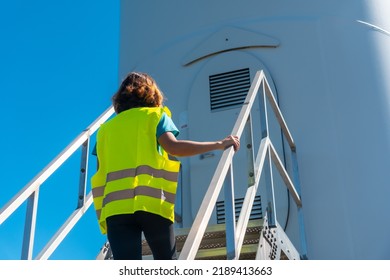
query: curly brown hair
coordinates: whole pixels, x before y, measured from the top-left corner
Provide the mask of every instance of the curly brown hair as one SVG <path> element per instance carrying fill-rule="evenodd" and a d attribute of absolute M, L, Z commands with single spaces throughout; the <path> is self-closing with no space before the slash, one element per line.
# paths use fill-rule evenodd
<path fill-rule="evenodd" d="M 163 106 L 164 96 L 153 78 L 149 75 L 145 73 L 137 72 L 130 72 L 123 81 L 120 86 L 118 90 L 112 97 L 112 101 L 114 108 L 115 112 L 118 114 L 123 111 L 133 108 L 142 107 L 158 107 Z"/>

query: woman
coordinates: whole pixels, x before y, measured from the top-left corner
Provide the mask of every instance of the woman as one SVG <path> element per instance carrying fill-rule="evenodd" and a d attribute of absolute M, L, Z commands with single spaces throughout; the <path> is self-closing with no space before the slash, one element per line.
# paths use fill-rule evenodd
<path fill-rule="evenodd" d="M 105 123 L 101 125 L 97 134 L 97 142 L 96 149 L 98 161 L 98 170 L 92 178 L 92 188 L 95 209 L 97 214 L 101 232 L 107 235 L 114 259 L 142 259 L 142 232 L 152 252 L 154 259 L 176 259 L 176 250 L 173 224 L 174 220 L 174 203 L 180 164 L 174 157 L 192 156 L 215 150 L 223 150 L 232 145 L 237 152 L 240 145 L 238 137 L 231 135 L 220 141 L 202 142 L 175 139 L 179 132 L 172 120 L 168 109 L 163 106 L 164 97 L 153 78 L 146 73 L 130 72 L 112 98 L 113 106 L 117 115 Z"/>

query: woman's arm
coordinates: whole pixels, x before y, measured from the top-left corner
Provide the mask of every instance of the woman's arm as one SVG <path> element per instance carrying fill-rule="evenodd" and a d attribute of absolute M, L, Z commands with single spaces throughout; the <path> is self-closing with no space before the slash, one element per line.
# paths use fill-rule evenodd
<path fill-rule="evenodd" d="M 191 156 L 208 152 L 214 150 L 223 150 L 233 145 L 235 152 L 240 148 L 240 142 L 237 136 L 233 136 L 231 135 L 222 140 L 213 142 L 202 142 L 187 140 L 177 140 L 175 136 L 170 132 L 166 132 L 159 137 L 158 141 L 165 151 L 170 154 L 174 156 L 182 157 L 187 156 Z"/>

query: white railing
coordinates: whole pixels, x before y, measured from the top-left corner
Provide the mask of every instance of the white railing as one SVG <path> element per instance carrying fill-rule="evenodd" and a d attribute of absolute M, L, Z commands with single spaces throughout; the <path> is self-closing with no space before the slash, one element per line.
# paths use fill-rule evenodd
<path fill-rule="evenodd" d="M 227 259 L 238 259 L 243 242 L 253 204 L 259 184 L 262 171 L 266 168 L 266 183 L 268 202 L 267 217 L 269 226 L 277 227 L 277 220 L 275 208 L 275 200 L 271 164 L 274 163 L 298 208 L 298 219 L 299 219 L 301 258 L 306 258 L 306 245 L 301 208 L 302 204 L 299 193 L 299 180 L 296 155 L 296 146 L 276 101 L 263 71 L 256 72 L 256 74 L 231 134 L 237 135 L 240 139 L 245 129 L 246 134 L 248 153 L 249 186 L 247 190 L 237 223 L 235 222 L 234 211 L 233 161 L 234 151 L 232 147 L 224 151 L 194 221 L 178 259 L 195 259 L 198 250 L 222 187 L 224 186 L 226 221 L 226 241 Z M 275 149 L 268 135 L 268 121 L 267 100 L 271 106 L 292 153 L 292 166 L 294 182 L 290 178 Z M 253 149 L 251 111 L 260 88 L 262 93 L 259 97 L 262 137 L 256 161 L 253 160 Z M 265 163 L 268 157 L 269 162 Z"/>
<path fill-rule="evenodd" d="M 187 238 L 179 257 L 179 259 L 194 259 L 195 257 L 219 195 L 224 184 L 227 255 L 227 259 L 235 259 L 239 257 L 254 200 L 257 192 L 262 171 L 266 170 L 266 185 L 269 200 L 267 204 L 268 208 L 267 213 L 268 225 L 277 226 L 271 164 L 274 163 L 298 208 L 298 212 L 301 247 L 301 259 L 306 257 L 306 245 L 301 208 L 302 204 L 299 193 L 299 178 L 295 144 L 277 104 L 263 71 L 257 72 L 231 134 L 241 137 L 244 132 L 247 143 L 241 143 L 248 148 L 248 187 L 238 220 L 235 222 L 233 174 L 233 165 L 234 149 L 230 148 L 224 151 L 218 165 Z M 25 225 L 21 259 L 32 259 L 34 242 L 39 189 L 44 182 L 73 154 L 81 147 L 82 151 L 80 174 L 79 201 L 76 209 L 35 258 L 36 259 L 48 259 L 53 252 L 92 204 L 92 192 L 86 193 L 88 166 L 88 156 L 90 137 L 96 132 L 100 125 L 110 118 L 114 112 L 112 105 L 77 137 L 53 160 L 5 205 L 0 211 L 0 225 L 17 209 L 27 200 L 27 205 Z M 289 175 L 281 161 L 268 135 L 267 100 L 269 102 L 291 150 L 293 181 Z M 254 162 L 252 131 L 251 109 L 261 86 L 261 93 L 259 97 L 262 138 L 256 159 Z"/>
<path fill-rule="evenodd" d="M 53 252 L 58 246 L 82 216 L 92 204 L 92 195 L 90 191 L 86 196 L 87 177 L 88 171 L 88 154 L 90 138 L 104 122 L 112 116 L 114 112 L 112 105 L 78 136 L 54 159 L 21 190 L 0 210 L 0 225 L 17 209 L 27 200 L 27 205 L 26 216 L 21 259 L 33 259 L 32 255 L 34 243 L 37 210 L 39 189 L 44 182 L 72 155 L 82 146 L 82 152 L 80 172 L 80 181 L 78 206 L 74 211 L 37 256 L 36 259 L 48 259 Z"/>

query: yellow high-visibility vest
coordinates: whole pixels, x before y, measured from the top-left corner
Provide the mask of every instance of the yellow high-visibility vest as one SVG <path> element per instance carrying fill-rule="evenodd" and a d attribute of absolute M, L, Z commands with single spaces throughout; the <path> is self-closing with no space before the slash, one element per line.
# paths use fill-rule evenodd
<path fill-rule="evenodd" d="M 97 134 L 97 154 L 99 165 L 97 172 L 92 176 L 91 181 L 94 205 L 98 219 L 101 232 L 106 235 L 106 218 L 117 214 L 131 214 L 137 211 L 145 211 L 159 215 L 174 222 L 174 206 L 180 162 L 169 158 L 167 153 L 163 150 L 161 155 L 157 150 L 156 128 L 164 111 L 170 116 L 168 108 L 152 107 L 142 107 L 123 111 L 107 122 L 101 125 Z"/>

